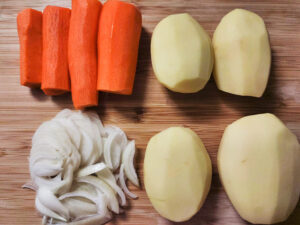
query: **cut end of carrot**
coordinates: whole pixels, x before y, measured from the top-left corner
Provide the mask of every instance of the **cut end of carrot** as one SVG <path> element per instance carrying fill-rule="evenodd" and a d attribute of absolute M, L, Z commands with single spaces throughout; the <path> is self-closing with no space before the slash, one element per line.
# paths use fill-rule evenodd
<path fill-rule="evenodd" d="M 42 89 L 45 94 L 49 96 L 54 96 L 63 94 L 69 91 L 67 90 L 62 90 L 47 88 L 43 88 L 45 89 Z"/>
<path fill-rule="evenodd" d="M 73 100 L 73 102 L 75 109 L 81 110 L 86 108 L 91 107 L 98 106 L 98 98 L 96 99 L 92 100 L 94 101 L 86 102 L 81 101 L 83 102 L 76 102 L 76 104 Z"/>
<path fill-rule="evenodd" d="M 124 95 L 131 95 L 132 93 L 133 92 L 131 88 L 129 89 L 125 89 L 119 90 L 121 89 L 116 89 L 101 87 L 101 84 L 98 88 L 98 91 L 100 91 L 104 92 L 117 94 Z"/>
<path fill-rule="evenodd" d="M 97 103 L 93 103 L 82 105 L 76 105 L 74 104 L 75 109 L 78 110 L 84 110 L 85 108 L 98 106 L 98 101 Z"/>
<path fill-rule="evenodd" d="M 85 89 L 78 89 L 76 90 L 72 89 L 72 96 L 73 104 L 76 109 L 83 109 L 87 107 L 98 106 L 98 92 L 96 89 L 96 88 L 93 90 L 89 88 Z"/>
<path fill-rule="evenodd" d="M 41 84 L 42 83 L 37 82 L 39 83 L 35 83 L 26 81 L 22 81 L 19 83 L 23 86 L 25 86 L 31 88 L 40 88 Z"/>

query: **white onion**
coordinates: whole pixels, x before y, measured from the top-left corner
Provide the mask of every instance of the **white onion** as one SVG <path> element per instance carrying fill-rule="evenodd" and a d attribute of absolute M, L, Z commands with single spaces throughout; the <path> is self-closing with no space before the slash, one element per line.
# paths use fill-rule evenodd
<path fill-rule="evenodd" d="M 64 206 L 69 209 L 71 219 L 73 220 L 77 219 L 81 217 L 85 217 L 87 215 L 97 214 L 97 206 L 91 201 L 85 198 L 79 197 L 69 197 L 71 198 L 66 198 L 62 200 L 61 201 Z"/>
<path fill-rule="evenodd" d="M 120 170 L 119 179 L 121 186 L 124 191 L 126 195 L 128 195 L 130 198 L 135 199 L 137 198 L 137 196 L 129 191 L 126 185 L 126 182 L 124 174 L 124 164 L 121 164 Z"/>
<path fill-rule="evenodd" d="M 119 195 L 121 202 L 121 206 L 125 206 L 126 204 L 126 198 L 124 193 L 121 188 L 117 185 L 115 177 L 111 171 L 107 168 L 108 169 L 105 169 L 96 173 L 99 178 L 105 182 Z"/>
<path fill-rule="evenodd" d="M 31 181 L 29 182 L 28 182 L 23 185 L 22 184 L 22 188 L 28 189 L 32 190 L 37 191 L 38 187 Z"/>
<path fill-rule="evenodd" d="M 40 213 L 49 217 L 54 218 L 58 220 L 66 222 L 67 220 L 63 217 L 54 212 L 43 205 L 37 197 L 35 200 L 35 204 L 37 209 Z"/>
<path fill-rule="evenodd" d="M 128 142 L 127 137 L 124 131 L 118 127 L 116 126 L 110 125 L 108 125 L 104 127 L 105 130 L 107 134 L 116 133 L 117 133 L 119 137 L 118 141 L 122 148 L 124 148 L 126 146 L 127 142 Z"/>
<path fill-rule="evenodd" d="M 65 129 L 71 140 L 76 147 L 78 149 L 80 146 L 81 139 L 81 135 L 80 131 L 75 125 L 72 121 L 64 118 L 55 118 L 52 120 L 59 122 Z"/>
<path fill-rule="evenodd" d="M 87 176 L 85 177 L 77 178 L 77 181 L 87 183 L 92 185 L 97 189 L 101 191 L 105 196 L 108 202 L 108 206 L 110 209 L 111 210 L 117 214 L 119 213 L 119 204 L 114 192 L 113 191 L 110 187 L 109 185 L 108 185 L 100 179 L 93 176 Z"/>
<path fill-rule="evenodd" d="M 126 206 L 126 197 L 124 191 L 129 197 L 136 198 L 128 189 L 125 182 L 126 176 L 133 184 L 138 185 L 138 179 L 133 164 L 135 149 L 134 142 L 128 142 L 126 135 L 121 129 L 115 126 L 103 126 L 97 114 L 93 112 L 72 111 L 67 109 L 58 113 L 55 118 L 40 125 L 33 136 L 32 143 L 32 147 L 29 158 L 30 172 L 32 182 L 23 186 L 37 191 L 36 200 L 36 208 L 43 216 L 43 224 L 70 224 L 74 225 L 98 223 L 102 224 L 111 219 L 111 214 L 110 210 L 115 213 L 121 213 L 119 205 Z M 122 160 L 122 164 L 119 175 L 114 173 L 120 166 Z M 117 181 L 119 179 L 121 188 Z"/>
<path fill-rule="evenodd" d="M 93 202 L 94 202 L 97 207 L 97 213 L 103 215 L 105 215 L 107 212 L 107 202 L 103 194 L 96 189 L 91 185 L 87 183 L 81 183 L 83 184 L 77 183 L 76 186 L 75 190 L 73 190 L 73 191 L 60 196 L 59 199 L 59 200 L 63 200 L 67 198 L 78 197 L 86 198 L 87 199 Z"/>
<path fill-rule="evenodd" d="M 90 165 L 79 170 L 77 174 L 77 177 L 82 177 L 94 174 L 107 168 L 107 166 L 103 163 L 99 163 L 91 165 Z"/>
<path fill-rule="evenodd" d="M 67 220 L 69 219 L 69 214 L 68 210 L 56 197 L 53 193 L 52 191 L 45 187 L 40 187 L 37 192 L 36 198 L 37 198 L 42 205 L 46 207 L 50 210 L 56 213 L 61 216 Z M 39 208 L 38 209 L 39 211 Z"/>
<path fill-rule="evenodd" d="M 117 141 L 118 137 L 118 133 L 115 132 L 110 134 L 109 135 L 106 141 L 105 140 L 104 153 L 104 159 L 109 168 L 113 170 L 117 169 L 119 166 L 121 155 L 121 147 Z"/>
<path fill-rule="evenodd" d="M 136 186 L 139 186 L 138 179 L 136 172 L 134 168 L 133 162 L 135 153 L 135 141 L 130 141 L 123 152 L 122 157 L 122 162 L 124 165 L 125 174 L 128 179 Z"/>

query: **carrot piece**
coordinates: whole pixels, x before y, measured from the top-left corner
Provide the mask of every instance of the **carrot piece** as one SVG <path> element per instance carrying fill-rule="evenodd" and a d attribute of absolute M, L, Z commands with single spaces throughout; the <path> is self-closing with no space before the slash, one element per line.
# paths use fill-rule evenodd
<path fill-rule="evenodd" d="M 97 39 L 99 16 L 101 11 L 102 5 L 98 0 L 72 0 L 72 12 L 70 26 L 69 44 L 68 55 L 71 80 L 72 99 L 75 108 L 80 109 L 91 106 L 98 106 L 97 77 Z"/>
<path fill-rule="evenodd" d="M 17 24 L 20 46 L 20 83 L 25 86 L 32 87 L 39 87 L 41 83 L 42 75 L 42 13 L 39 11 L 31 9 L 25 9 L 18 13 L 17 20 Z"/>
<path fill-rule="evenodd" d="M 42 89 L 46 95 L 58 95 L 70 91 L 70 81 L 68 71 L 68 59 L 67 55 L 68 43 L 68 38 L 69 28 L 70 22 L 71 10 L 67 8 L 58 7 L 54 6 L 48 6 L 44 9 L 43 18 L 43 45 L 42 80 Z"/>
<path fill-rule="evenodd" d="M 108 0 L 103 6 L 102 12 L 100 16 L 98 40 L 98 74 L 97 89 L 101 91 L 110 92 L 121 94 L 130 95 L 132 92 L 136 69 L 140 36 L 141 33 L 142 21 L 141 13 L 139 11 L 134 5 L 116 0 Z"/>

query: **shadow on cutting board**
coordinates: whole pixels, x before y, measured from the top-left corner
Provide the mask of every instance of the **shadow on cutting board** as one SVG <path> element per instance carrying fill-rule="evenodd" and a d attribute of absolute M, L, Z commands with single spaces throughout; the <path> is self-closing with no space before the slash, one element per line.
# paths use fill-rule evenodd
<path fill-rule="evenodd" d="M 105 108 L 111 106 L 133 122 L 140 122 L 141 117 L 144 111 L 143 107 L 147 86 L 149 75 L 150 75 L 151 65 L 150 45 L 151 39 L 151 33 L 143 27 L 142 29 L 139 50 L 137 66 L 135 80 L 132 95 L 123 95 L 108 93 L 99 92 L 99 100 L 98 113 L 106 115 L 101 111 L 105 111 Z"/>
<path fill-rule="evenodd" d="M 263 96 L 259 98 L 253 97 L 239 96 L 220 91 L 222 92 L 221 98 L 221 102 L 234 109 L 240 112 L 241 116 L 245 116 L 250 115 L 262 113 L 274 113 L 276 116 L 276 112 L 284 103 L 280 100 L 280 96 L 277 89 L 279 76 L 278 75 L 274 68 L 274 63 L 276 56 L 274 56 L 274 51 L 272 51 L 273 61 L 271 67 L 270 74 L 267 86 Z"/>
<path fill-rule="evenodd" d="M 273 66 L 271 66 L 270 77 L 264 94 L 261 98 L 241 96 L 235 95 L 221 91 L 217 87 L 214 80 L 213 74 L 204 89 L 196 93 L 190 94 L 185 94 L 177 93 L 167 90 L 170 100 L 175 103 L 180 112 L 185 115 L 196 121 L 202 121 L 200 120 L 210 121 L 221 115 L 227 114 L 229 115 L 238 114 L 238 117 L 267 112 L 276 114 L 276 110 L 285 104 L 281 100 L 277 89 L 278 83 L 278 76 Z"/>
<path fill-rule="evenodd" d="M 169 103 L 175 103 L 179 113 L 180 112 L 186 116 L 189 117 L 195 121 L 199 121 L 204 120 L 206 121 L 213 120 L 219 115 L 223 113 L 221 109 L 221 94 L 218 90 L 212 78 L 211 78 L 207 84 L 204 89 L 196 93 L 186 94 L 178 93 L 171 91 L 166 88 L 165 89 L 171 102 Z"/>
<path fill-rule="evenodd" d="M 39 88 L 30 88 L 30 94 L 37 100 L 43 102 L 41 101 L 45 101 L 50 98 L 48 97 L 50 96 L 45 95 L 43 91 Z"/>

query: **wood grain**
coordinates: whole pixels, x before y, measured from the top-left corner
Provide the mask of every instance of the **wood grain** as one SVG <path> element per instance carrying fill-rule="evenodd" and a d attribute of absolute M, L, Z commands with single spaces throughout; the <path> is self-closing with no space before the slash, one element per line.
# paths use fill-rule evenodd
<path fill-rule="evenodd" d="M 143 180 L 142 164 L 146 145 L 150 137 L 165 128 L 177 125 L 189 127 L 196 131 L 204 141 L 213 163 L 213 177 L 212 188 L 204 206 L 194 218 L 183 224 L 228 225 L 236 225 L 247 224 L 237 214 L 228 199 L 220 183 L 216 166 L 216 156 L 219 143 L 224 129 L 228 124 L 244 115 L 267 112 L 272 112 L 282 119 L 295 134 L 300 138 L 300 1 L 295 0 L 160 0 L 140 0 L 134 1 L 143 13 L 143 27 L 136 80 L 133 96 L 122 96 L 101 93 L 99 101 L 100 106 L 96 109 L 105 124 L 116 124 L 125 130 L 129 137 L 136 140 L 138 150 L 138 171 L 140 179 Z M 272 72 L 267 89 L 263 97 L 259 99 L 229 95 L 218 90 L 212 78 L 204 90 L 196 94 L 177 94 L 168 91 L 157 82 L 152 71 L 149 49 L 150 45 L 151 33 L 157 23 L 166 16 L 173 13 L 187 12 L 194 16 L 208 32 L 212 35 L 220 19 L 228 12 L 235 8 L 244 8 L 254 11 L 263 17 L 269 31 L 273 57 Z M 56 97 L 45 97 L 40 90 L 32 90 L 19 86 L 19 48 L 16 27 L 16 15 L 21 9 L 28 7 L 41 10 L 47 5 L 71 6 L 70 0 L 0 0 L 0 160 L 0 225 L 27 225 L 40 224 L 41 219 L 35 211 L 34 206 L 34 193 L 20 188 L 29 178 L 27 158 L 30 152 L 31 138 L 38 125 L 54 116 L 57 112 L 64 108 L 72 108 L 71 97 L 67 95 Z M 130 209 L 124 214 L 116 217 L 110 224 L 124 224 L 128 225 L 147 224 L 172 224 L 158 215 L 152 207 L 143 188 L 139 190 L 131 187 L 135 193 L 139 195 L 139 199 L 131 202 Z M 294 213 L 284 225 L 300 225 L 300 205 Z"/>

